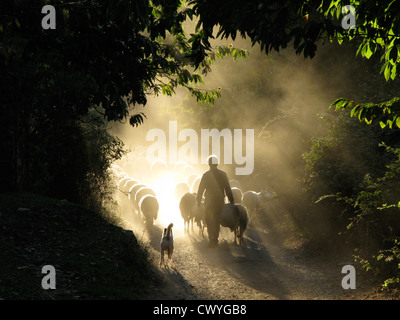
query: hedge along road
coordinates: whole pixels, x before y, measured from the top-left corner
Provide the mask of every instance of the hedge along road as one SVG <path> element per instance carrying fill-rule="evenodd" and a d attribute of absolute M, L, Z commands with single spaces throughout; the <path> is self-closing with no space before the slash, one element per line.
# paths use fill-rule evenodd
<path fill-rule="evenodd" d="M 356 289 L 342 289 L 342 279 L 347 275 L 341 273 L 343 266 L 352 262 L 340 260 L 340 258 L 319 260 L 307 254 L 293 244 L 285 245 L 279 240 L 279 236 L 267 228 L 253 225 L 248 227 L 245 233 L 243 245 L 234 245 L 233 240 L 233 233 L 226 228 L 221 227 L 219 246 L 215 248 L 209 248 L 207 238 L 199 236 L 197 227 L 187 235 L 182 229 L 174 228 L 174 251 L 172 261 L 167 268 L 159 266 L 160 256 L 160 244 L 162 231 L 165 226 L 160 226 L 156 222 L 150 236 L 139 223 L 128 223 L 127 227 L 133 230 L 139 239 L 148 247 L 154 268 L 162 280 L 160 284 L 151 288 L 146 294 L 145 299 L 171 299 L 178 300 L 182 299 L 249 300 L 306 300 L 310 299 L 325 300 L 376 299 L 372 285 L 356 277 Z"/>

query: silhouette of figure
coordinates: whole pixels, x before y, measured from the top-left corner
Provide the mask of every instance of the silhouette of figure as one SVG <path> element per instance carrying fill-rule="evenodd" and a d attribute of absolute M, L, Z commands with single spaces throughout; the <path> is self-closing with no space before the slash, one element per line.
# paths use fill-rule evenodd
<path fill-rule="evenodd" d="M 208 159 L 209 170 L 203 174 L 196 197 L 197 205 L 200 205 L 203 194 L 205 190 L 204 201 L 206 215 L 205 220 L 209 237 L 209 247 L 214 247 L 218 245 L 218 240 L 220 229 L 220 223 L 219 218 L 224 205 L 225 193 L 228 198 L 230 203 L 234 204 L 234 200 L 232 192 L 226 172 L 223 171 L 217 168 L 218 164 L 218 158 L 212 154 Z"/>

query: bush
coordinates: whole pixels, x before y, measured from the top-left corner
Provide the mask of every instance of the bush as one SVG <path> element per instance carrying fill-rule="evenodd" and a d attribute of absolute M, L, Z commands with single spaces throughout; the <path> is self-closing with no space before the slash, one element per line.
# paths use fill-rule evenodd
<path fill-rule="evenodd" d="M 123 153 L 123 142 L 107 132 L 106 123 L 97 112 L 92 111 L 87 115 L 77 120 L 68 120 L 62 123 L 55 120 L 45 119 L 36 127 L 27 144 L 28 150 L 26 159 L 28 171 L 26 182 L 24 188 L 25 190 L 75 202 L 85 205 L 95 210 L 100 209 L 104 201 L 108 199 L 112 192 L 109 188 L 109 178 L 107 169 L 113 161 L 120 159 Z"/>
<path fill-rule="evenodd" d="M 383 286 L 387 288 L 394 285 L 399 286 L 400 272 L 400 203 L 399 199 L 400 183 L 400 148 L 394 148 L 385 146 L 388 153 L 395 155 L 395 159 L 387 165 L 385 174 L 381 177 L 374 179 L 367 175 L 360 187 L 360 191 L 352 197 L 346 197 L 342 199 L 352 205 L 356 214 L 351 220 L 347 228 L 358 235 L 359 239 L 359 248 L 357 249 L 356 260 L 362 263 L 367 271 L 371 271 L 384 277 L 389 277 L 383 282 Z"/>
<path fill-rule="evenodd" d="M 333 121 L 327 136 L 314 138 L 310 150 L 302 155 L 306 163 L 306 175 L 304 181 L 307 191 L 319 207 L 318 213 L 322 219 L 331 218 L 330 222 L 337 226 L 332 229 L 339 232 L 343 236 L 342 240 L 350 243 L 354 251 L 354 259 L 368 271 L 372 272 L 382 280 L 385 288 L 399 283 L 400 269 L 400 248 L 399 244 L 400 230 L 399 194 L 400 188 L 400 149 L 393 141 L 393 137 L 399 134 L 398 130 L 382 130 L 376 127 L 364 125 L 346 115 L 341 114 Z M 385 141 L 392 143 L 392 147 L 385 144 Z"/>

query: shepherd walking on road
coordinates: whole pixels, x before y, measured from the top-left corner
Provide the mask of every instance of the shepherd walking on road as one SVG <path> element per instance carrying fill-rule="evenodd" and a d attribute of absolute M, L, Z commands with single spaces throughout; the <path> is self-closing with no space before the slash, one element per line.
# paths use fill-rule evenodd
<path fill-rule="evenodd" d="M 196 197 L 198 206 L 200 204 L 205 190 L 204 200 L 206 218 L 206 222 L 209 238 L 209 247 L 214 247 L 218 245 L 218 241 L 220 226 L 219 217 L 224 205 L 225 194 L 228 198 L 230 203 L 234 205 L 234 200 L 228 178 L 226 172 L 217 168 L 218 164 L 218 159 L 214 154 L 208 158 L 209 170 L 203 174 Z"/>

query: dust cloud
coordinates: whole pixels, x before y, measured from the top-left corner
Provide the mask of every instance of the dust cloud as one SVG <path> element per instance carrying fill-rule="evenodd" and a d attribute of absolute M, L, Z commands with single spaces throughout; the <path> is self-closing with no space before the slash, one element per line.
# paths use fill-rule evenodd
<path fill-rule="evenodd" d="M 249 174 L 236 176 L 236 168 L 243 166 L 235 162 L 235 158 L 227 165 L 224 152 L 224 139 L 220 140 L 220 168 L 226 171 L 230 179 L 237 179 L 241 184 L 242 192 L 249 190 L 265 190 L 278 196 L 289 193 L 294 189 L 301 189 L 299 178 L 304 168 L 302 156 L 312 137 L 322 135 L 327 130 L 322 120 L 330 113 L 329 106 L 333 100 L 348 93 L 349 86 L 353 81 L 351 75 L 352 63 L 355 59 L 354 50 L 349 46 L 339 46 L 328 43 L 319 46 L 316 57 L 310 60 L 296 55 L 292 49 L 287 49 L 267 55 L 256 44 L 253 48 L 248 39 L 236 39 L 235 41 L 223 40 L 215 40 L 211 45 L 230 45 L 234 47 L 248 50 L 249 54 L 247 58 L 234 61 L 230 56 L 215 62 L 210 73 L 204 76 L 204 83 L 201 88 L 207 90 L 220 89 L 221 96 L 213 106 L 196 103 L 195 99 L 186 89 L 178 89 L 173 97 L 163 96 L 149 96 L 147 106 L 136 107 L 131 113 L 144 112 L 146 116 L 144 123 L 136 128 L 126 123 L 110 123 L 110 132 L 118 137 L 123 141 L 128 152 L 117 164 L 121 168 L 132 178 L 152 187 L 164 197 L 160 207 L 160 222 L 165 225 L 172 221 L 182 228 L 183 221 L 180 217 L 175 189 L 178 183 L 186 182 L 192 192 L 198 191 L 193 184 L 195 178 L 201 176 L 208 168 L 201 156 L 201 130 L 215 128 L 221 133 L 224 128 L 233 134 L 235 129 L 242 129 L 241 155 L 254 158 L 254 170 Z M 179 153 L 181 148 L 188 145 L 188 139 L 178 142 L 175 136 L 188 129 L 194 130 L 197 149 L 191 163 L 178 157 L 186 152 Z M 161 161 L 152 164 L 147 161 L 149 148 L 164 144 L 158 135 L 149 136 L 155 129 L 165 134 L 166 141 L 165 150 L 158 149 L 153 155 L 166 157 Z M 246 128 L 254 131 L 254 150 L 246 150 Z M 277 206 L 276 211 L 291 211 L 284 203 Z M 171 136 L 171 124 L 176 126 L 176 132 Z M 233 145 L 228 147 L 228 154 L 234 152 Z"/>

